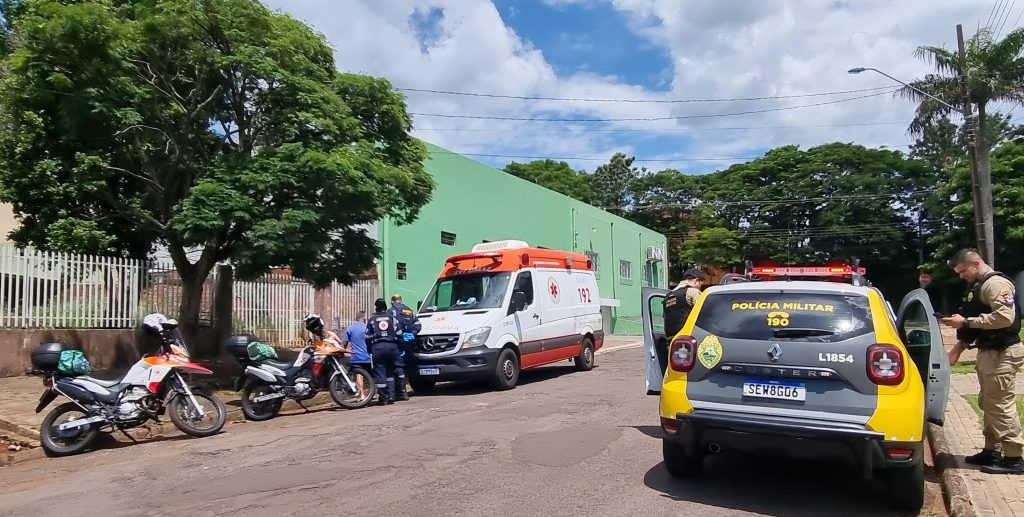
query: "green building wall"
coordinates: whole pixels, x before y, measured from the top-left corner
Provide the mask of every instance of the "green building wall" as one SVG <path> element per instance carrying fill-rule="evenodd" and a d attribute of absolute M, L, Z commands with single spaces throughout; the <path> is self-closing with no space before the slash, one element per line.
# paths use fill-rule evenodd
<path fill-rule="evenodd" d="M 430 157 L 424 166 L 437 183 L 431 202 L 425 206 L 415 222 L 401 226 L 388 219 L 377 225 L 383 252 L 378 268 L 383 296 L 400 293 L 408 305 L 413 306 L 425 296 L 449 256 L 469 252 L 474 245 L 482 242 L 512 239 L 525 241 L 532 246 L 597 254 L 598 284 L 611 334 L 640 335 L 640 288 L 645 285 L 665 287 L 665 260 L 647 261 L 647 248 L 654 247 L 664 253 L 666 240 L 663 235 L 604 211 L 428 143 Z M 620 275 L 620 259 L 631 262 L 631 279 Z M 442 244 L 442 231 L 455 235 L 454 245 Z M 645 264 L 652 269 L 645 283 Z"/>

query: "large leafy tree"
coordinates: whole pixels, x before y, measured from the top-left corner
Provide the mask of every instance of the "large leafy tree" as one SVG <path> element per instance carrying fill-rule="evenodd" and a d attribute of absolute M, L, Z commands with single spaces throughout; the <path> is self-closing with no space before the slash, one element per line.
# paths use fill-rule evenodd
<path fill-rule="evenodd" d="M 600 207 L 608 209 L 620 214 L 624 211 L 631 200 L 630 192 L 635 181 L 647 171 L 633 166 L 636 157 L 628 157 L 622 153 L 615 153 L 607 164 L 603 164 L 596 169 L 592 178 L 592 188 L 594 192 L 594 205 Z"/>
<path fill-rule="evenodd" d="M 145 258 L 157 245 L 166 248 L 182 278 L 184 295 L 179 314 L 187 337 L 195 334 L 202 284 L 216 263 L 230 259 L 242 277 L 258 275 L 271 265 L 291 265 L 296 274 L 317 284 L 347 279 L 372 265 L 378 245 L 360 226 L 388 216 L 408 222 L 428 200 L 434 183 L 421 167 L 426 149 L 409 135 L 410 120 L 402 97 L 384 80 L 336 72 L 333 53 L 323 38 L 292 17 L 268 11 L 258 0 L 96 0 L 90 1 L 22 0 L 15 20 L 15 46 L 3 63 L 8 72 L 0 88 L 0 198 L 12 204 L 21 224 L 12 238 L 41 248 Z"/>
<path fill-rule="evenodd" d="M 548 159 L 523 163 L 511 162 L 503 169 L 505 172 L 586 203 L 591 203 L 593 199 L 593 191 L 591 187 L 591 176 L 585 172 L 573 170 L 567 162 Z"/>
<path fill-rule="evenodd" d="M 958 51 L 932 46 L 923 46 L 918 48 L 914 55 L 934 65 L 936 72 L 915 81 L 899 90 L 899 94 L 918 103 L 915 119 L 909 128 L 912 133 L 920 135 L 938 120 L 951 114 L 952 110 L 949 106 L 963 106 L 960 76 L 966 73 L 967 79 L 966 86 L 980 130 L 974 137 L 978 166 L 983 175 L 991 171 L 990 155 L 993 143 L 990 125 L 995 121 L 1002 121 L 1002 117 L 990 117 L 989 106 L 994 102 L 1004 101 L 1015 103 L 1024 102 L 1024 28 L 1016 29 L 998 40 L 990 29 L 982 28 L 965 43 L 965 65 L 961 66 Z M 934 98 L 923 95 L 921 91 L 929 93 Z"/>

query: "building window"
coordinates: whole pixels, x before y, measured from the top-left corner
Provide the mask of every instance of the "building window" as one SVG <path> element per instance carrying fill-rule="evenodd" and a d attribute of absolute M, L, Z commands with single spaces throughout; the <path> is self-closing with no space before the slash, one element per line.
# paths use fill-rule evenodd
<path fill-rule="evenodd" d="M 623 280 L 632 280 L 632 265 L 630 261 L 620 260 L 620 278 Z"/>
<path fill-rule="evenodd" d="M 600 278 L 600 269 L 599 254 L 591 250 L 587 250 L 583 252 L 592 262 L 596 278 Z"/>
<path fill-rule="evenodd" d="M 405 280 L 407 277 L 407 264 L 399 261 L 396 265 L 396 275 L 397 279 L 401 280 Z"/>
<path fill-rule="evenodd" d="M 441 243 L 450 246 L 454 246 L 456 241 L 456 234 L 448 232 L 441 231 Z"/>
<path fill-rule="evenodd" d="M 652 287 L 653 285 L 652 272 L 653 268 L 650 262 L 644 262 L 642 268 L 643 286 L 648 287 Z"/>

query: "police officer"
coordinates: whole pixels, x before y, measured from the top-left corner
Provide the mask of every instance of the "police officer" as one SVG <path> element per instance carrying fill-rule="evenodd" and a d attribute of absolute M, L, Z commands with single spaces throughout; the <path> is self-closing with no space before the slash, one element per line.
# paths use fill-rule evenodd
<path fill-rule="evenodd" d="M 405 367 L 405 358 L 414 353 L 414 347 L 415 339 L 421 330 L 422 326 L 412 309 L 403 304 L 401 295 L 395 293 L 391 298 L 392 305 L 388 313 L 399 322 L 402 328 L 401 341 L 399 345 L 399 356 L 396 362 L 395 381 L 395 400 L 401 401 L 408 400 L 405 385 L 406 380 Z"/>
<path fill-rule="evenodd" d="M 969 284 L 958 313 L 942 319 L 942 323 L 957 329 L 957 343 L 948 353 L 949 365 L 955 364 L 965 348 L 977 348 L 976 370 L 980 385 L 978 401 L 984 415 L 983 422 L 984 447 L 980 453 L 964 458 L 967 463 L 981 466 L 982 472 L 994 474 L 1024 474 L 1022 454 L 1024 447 L 1015 401 L 1015 378 L 1024 363 L 1024 346 L 1020 341 L 1021 313 L 1015 299 L 1015 286 L 1010 278 L 987 265 L 976 251 L 963 248 L 948 263 L 959 276 Z"/>
<path fill-rule="evenodd" d="M 657 347 L 657 351 L 661 368 L 663 375 L 667 366 L 668 358 L 668 345 L 673 337 L 681 330 L 694 306 L 698 297 L 705 278 L 704 273 L 695 267 L 684 272 L 682 281 L 678 283 L 676 287 L 667 294 L 663 301 L 663 311 L 666 340 Z"/>
<path fill-rule="evenodd" d="M 379 395 L 378 405 L 392 404 L 394 400 L 389 386 L 394 384 L 396 365 L 399 353 L 399 346 L 402 329 L 398 320 L 389 314 L 387 305 L 383 298 L 378 298 L 375 302 L 375 312 L 368 322 L 366 330 L 366 341 L 372 357 L 374 369 L 373 376 Z"/>

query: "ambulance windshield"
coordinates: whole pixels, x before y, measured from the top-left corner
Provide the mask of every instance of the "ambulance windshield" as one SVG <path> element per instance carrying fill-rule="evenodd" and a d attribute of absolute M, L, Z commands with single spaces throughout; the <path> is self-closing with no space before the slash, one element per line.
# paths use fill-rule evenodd
<path fill-rule="evenodd" d="M 510 272 L 488 273 L 456 276 L 438 279 L 423 302 L 421 313 L 426 313 L 438 311 L 451 311 L 477 309 L 489 309 L 498 308 L 502 306 L 511 276 Z"/>

